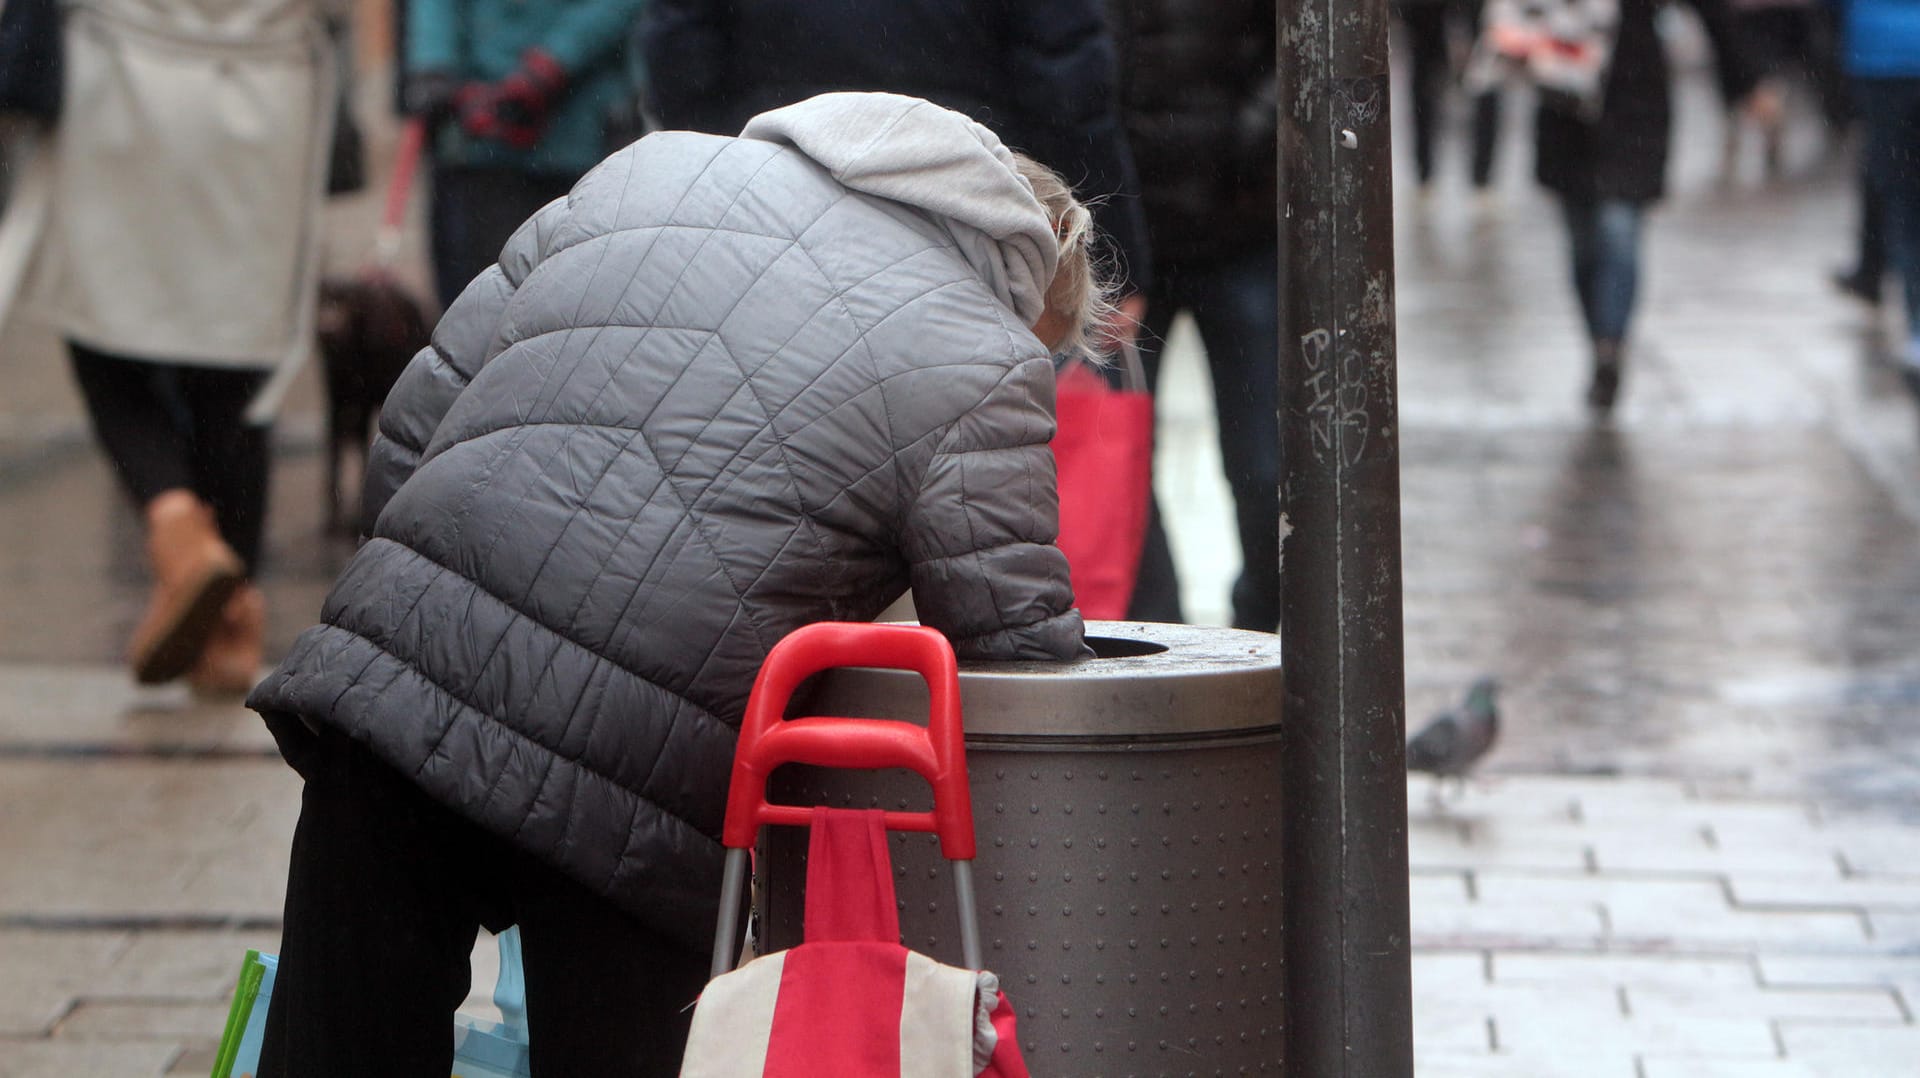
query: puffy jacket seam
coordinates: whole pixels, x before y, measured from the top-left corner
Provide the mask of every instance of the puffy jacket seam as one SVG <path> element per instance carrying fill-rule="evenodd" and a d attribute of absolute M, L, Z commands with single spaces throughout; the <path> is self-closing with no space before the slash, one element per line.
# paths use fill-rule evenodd
<path fill-rule="evenodd" d="M 592 670 L 583 681 L 582 691 L 575 699 L 566 724 L 560 733 L 560 741 L 568 740 L 575 724 L 586 711 L 585 702 L 589 692 L 604 693 L 607 670 L 612 666 L 605 657 L 595 652 Z M 564 812 L 561 832 L 552 845 L 555 859 L 564 858 L 572 848 L 575 841 L 577 813 Z M 517 841 L 528 820 L 524 819 L 514 834 Z M 543 778 L 543 784 L 552 773 L 550 766 Z M 552 758 L 563 758 L 556 752 Z"/>
<path fill-rule="evenodd" d="M 984 571 L 984 566 L 980 566 L 979 579 L 987 594 L 990 605 L 996 618 L 1003 618 L 1007 607 L 1003 602 L 993 575 Z M 969 555 L 977 561 L 984 552 L 977 534 L 977 524 L 974 512 L 968 511 L 962 514 L 966 524 Z M 960 469 L 955 473 L 962 507 L 970 506 L 972 501 L 968 488 L 966 469 Z"/>
<path fill-rule="evenodd" d="M 829 369 L 847 357 L 857 346 L 867 356 L 871 380 L 880 390 L 883 414 L 887 424 L 888 444 L 897 450 L 890 454 L 897 490 L 918 489 L 920 484 L 911 481 L 905 473 L 905 465 L 886 384 L 891 379 L 881 375 L 869 341 L 871 333 L 906 308 L 943 289 L 967 283 L 958 279 L 939 283 L 902 300 L 879 319 L 869 324 L 862 324 L 857 338 L 828 365 Z M 909 510 L 903 502 L 890 523 L 890 541 L 899 548 L 906 530 Z M 930 246 L 896 259 L 885 268 L 850 286 L 848 290 L 898 266 L 909 258 L 937 248 Z M 845 301 L 845 292 L 837 289 L 830 299 L 850 321 L 860 324 Z M 835 280 L 802 241 L 798 247 L 822 276 L 829 281 Z M 957 415 L 941 432 L 958 422 Z"/>
<path fill-rule="evenodd" d="M 472 380 L 453 363 L 449 353 L 436 342 L 430 341 L 425 350 L 429 357 L 428 372 L 437 376 L 451 388 L 454 398 L 461 394 Z M 432 440 L 433 431 L 428 431 L 425 439 L 419 446 L 412 443 L 399 426 L 389 429 L 384 414 L 379 424 L 380 431 L 388 440 L 411 454 L 414 462 L 408 469 L 409 475 L 424 457 L 427 446 Z M 395 410 L 394 421 L 398 425 L 402 418 L 399 410 Z"/>
<path fill-rule="evenodd" d="M 780 471 L 799 510 L 798 524 L 804 527 L 816 549 L 829 549 L 814 517 L 817 509 L 809 505 L 786 442 L 791 435 L 780 430 L 773 411 L 761 395 L 753 373 L 748 372 L 721 336 L 722 351 L 740 377 L 742 385 L 762 415 L 766 429 L 772 436 L 773 448 L 779 455 Z M 810 264 L 817 275 L 831 287 L 837 283 L 834 276 L 825 269 L 807 246 L 806 237 L 827 215 L 829 211 L 848 197 L 845 191 L 821 209 L 807 226 L 800 229 L 783 253 L 796 250 Z M 798 392 L 804 393 L 844 360 L 857 347 L 872 355 L 866 341 L 872 326 L 861 326 L 861 330 L 854 341 L 818 370 Z M 845 302 L 845 291 L 898 265 L 904 259 L 896 259 L 886 267 L 845 288 L 834 288 L 829 299 L 854 325 L 861 325 Z M 731 572 L 717 556 L 717 548 L 710 546 L 709 551 L 744 605 L 745 593 L 734 580 Z M 846 566 L 836 559 L 830 561 L 832 576 L 829 590 L 837 590 L 846 573 Z M 762 647 L 770 647 L 762 627 L 747 608 L 742 610 Z M 724 326 L 727 320 L 747 298 L 744 290 L 716 321 L 716 326 Z M 720 473 L 729 468 L 746 452 L 749 441 L 738 448 L 721 467 Z M 888 446 L 897 446 L 889 414 Z M 704 674 L 707 665 L 704 660 L 694 676 L 695 681 Z M 719 216 L 724 217 L 739 200 L 738 195 Z M 691 509 L 685 499 L 680 497 L 683 508 Z M 886 407 L 884 389 L 882 394 L 883 412 Z M 699 532 L 703 526 L 696 521 L 695 528 Z"/>
<path fill-rule="evenodd" d="M 597 405 L 618 378 L 619 367 L 610 367 L 602 384 L 595 392 L 593 396 L 586 404 L 586 408 L 590 410 Z M 481 556 L 481 561 L 484 562 L 491 559 L 492 553 L 500 541 L 504 539 L 508 531 L 508 520 L 512 518 L 513 514 L 505 514 L 502 519 L 500 528 L 489 542 L 486 550 Z M 566 451 L 569 439 L 563 438 L 560 443 L 542 462 L 541 467 L 542 471 L 563 453 Z M 588 493 L 589 497 L 597 489 L 618 459 L 618 454 L 610 458 L 607 464 L 596 478 Z M 537 579 L 540 571 L 544 570 L 553 553 L 553 548 L 551 546 L 543 557 L 540 566 L 530 579 Z M 629 351 L 629 356 L 643 344 L 649 333 L 643 332 L 640 337 Z M 596 329 L 593 339 L 588 345 L 588 351 L 592 350 L 594 344 L 606 327 L 602 326 Z M 535 424 L 521 424 L 517 423 L 510 427 L 501 429 L 531 429 Z M 633 438 L 637 436 L 637 427 L 632 429 L 627 441 L 626 448 L 631 446 Z M 567 426 L 571 431 L 580 425 L 574 424 L 537 424 L 541 426 L 550 425 L 556 425 Z M 573 519 L 577 518 L 579 511 L 577 510 L 569 516 L 567 526 L 571 525 Z M 491 474 L 494 466 L 490 465 L 486 471 L 482 473 L 482 477 Z M 512 347 L 518 348 L 524 346 L 525 341 L 516 341 Z M 583 289 L 583 296 L 591 289 Z M 478 487 L 477 482 L 473 489 L 477 491 Z M 570 328 L 562 332 L 571 332 Z M 496 456 L 495 463 L 500 459 Z M 471 493 L 468 500 L 471 501 Z M 590 274 L 589 280 L 593 279 Z"/>
<path fill-rule="evenodd" d="M 686 255 L 678 273 L 663 294 L 662 306 L 669 302 L 701 255 L 711 243 L 717 230 L 699 225 L 701 233 L 700 241 L 693 251 Z M 722 220 L 735 209 L 754 181 L 776 157 L 770 154 L 744 180 L 725 205 L 712 214 L 714 221 Z M 690 184 L 667 216 L 672 219 L 718 158 L 718 153 Z M 588 290 L 582 289 L 582 310 Z M 771 239 L 790 239 L 786 237 L 765 237 Z"/>
<path fill-rule="evenodd" d="M 403 673 L 411 673 L 429 687 L 443 696 L 472 721 L 486 721 L 516 740 L 567 762 L 587 774 L 632 797 L 638 802 L 646 802 L 694 832 L 708 838 L 713 838 L 684 817 L 590 764 L 581 757 L 562 752 L 517 729 L 499 717 L 474 705 L 434 677 L 418 664 L 390 650 L 374 639 L 347 627 L 332 624 L 331 628 L 365 642 L 377 652 L 362 670 L 370 668 L 383 657 L 390 659 L 399 667 L 389 684 Z M 460 719 L 456 718 L 436 742 L 424 761 L 412 771 L 416 779 L 425 772 L 427 762 L 440 755 L 440 746 Z"/>
<path fill-rule="evenodd" d="M 458 510 L 449 519 L 449 543 L 458 543 L 473 512 L 478 494 L 488 485 L 500 465 L 520 444 L 509 436 L 507 442 L 496 449 L 488 459 L 468 478 L 461 496 Z M 503 533 L 497 533 L 487 546 L 486 557 L 490 555 Z M 425 465 L 429 458 L 423 456 L 421 466 Z"/>
<path fill-rule="evenodd" d="M 611 217 L 616 220 L 623 216 L 628 197 L 633 188 L 634 166 L 634 156 L 629 154 L 626 161 L 627 171 L 625 181 L 620 186 L 619 194 Z M 590 296 L 594 294 L 592 287 L 581 287 L 576 307 L 568 322 L 577 326 Z M 609 243 L 601 245 L 596 263 L 586 278 L 589 285 L 598 278 L 613 245 Z M 542 252 L 540 265 L 545 265 L 560 252 Z M 593 339 L 588 346 L 589 353 L 606 326 L 597 326 Z M 573 191 L 568 192 L 568 214 L 573 215 Z M 687 192 L 683 192 L 682 200 L 692 188 L 691 184 Z M 708 166 L 718 157 L 717 153 L 715 158 L 709 159 Z M 703 167 L 702 176 L 707 170 Z M 531 277 L 533 270 L 527 275 Z"/>
<path fill-rule="evenodd" d="M 626 837 L 618 852 L 610 861 L 610 866 L 605 878 L 598 889 L 600 894 L 612 894 L 614 881 L 618 878 L 634 846 L 636 825 L 643 804 L 651 802 L 635 793 L 635 798 L 624 833 Z"/>
<path fill-rule="evenodd" d="M 673 690 L 647 674 L 631 668 L 612 657 L 600 654 L 596 649 L 521 611 L 510 601 L 488 589 L 480 582 L 412 547 L 394 540 L 387 540 L 397 549 L 431 567 L 437 575 L 451 575 L 477 592 L 498 603 L 517 619 L 530 621 L 569 645 L 630 676 L 669 695 L 725 724 L 711 709 L 683 693 Z M 367 640 L 409 666 L 417 665 L 355 628 L 341 625 L 336 621 L 331 626 Z M 423 588 L 409 611 L 395 627 L 396 635 L 411 617 L 429 588 Z M 456 699 L 458 694 L 443 686 L 443 690 Z"/>
<path fill-rule="evenodd" d="M 663 488 L 677 501 L 693 535 L 697 537 L 705 548 L 709 560 L 715 565 L 740 604 L 740 612 L 747 622 L 757 643 L 763 651 L 771 648 L 764 626 L 745 599 L 745 591 L 734 577 L 733 571 L 719 555 L 721 545 L 709 531 L 709 523 L 692 512 L 692 503 L 679 488 L 671 471 L 662 467 Z M 661 461 L 661 454 L 648 438 L 644 430 L 637 430 L 633 433 L 644 444 L 657 462 Z M 687 680 L 689 685 L 697 683 L 714 657 L 710 654 Z"/>
<path fill-rule="evenodd" d="M 540 674 L 528 691 L 529 702 L 537 697 L 540 687 L 555 665 L 555 660 L 564 646 L 563 639 L 556 634 Z M 480 810 L 483 815 L 491 810 L 492 806 L 505 782 L 507 767 L 503 767 L 499 778 L 489 784 L 489 788 Z M 550 751 L 548 767 L 542 771 L 541 781 L 544 781 L 545 775 L 551 768 L 551 759 L 559 755 Z M 533 795 L 537 796 L 540 782 L 536 782 L 533 787 Z M 524 826 L 525 816 L 521 824 Z"/>
<path fill-rule="evenodd" d="M 884 461 L 871 467 L 836 492 L 821 508 L 823 512 L 851 495 L 857 486 L 871 476 L 892 465 L 893 461 Z M 941 428 L 935 428 L 916 438 L 901 448 L 901 452 L 916 449 L 942 433 Z M 897 531 L 892 537 L 897 550 L 901 545 L 900 535 Z"/>
<path fill-rule="evenodd" d="M 528 796 L 527 811 L 521 814 L 519 823 L 514 827 L 511 837 L 511 841 L 518 843 L 535 814 L 535 805 L 539 802 L 556 767 L 563 758 L 560 754 L 550 750 L 544 754 L 543 766 L 538 779 L 531 786 Z M 490 790 L 487 803 L 491 804 L 495 793 Z M 566 813 L 564 818 L 571 819 L 573 813 Z M 556 851 L 560 848 L 557 840 L 555 846 Z M 500 784 L 495 784 L 496 791 Z"/>
<path fill-rule="evenodd" d="M 637 428 L 625 432 L 625 438 L 607 458 L 581 497 L 579 505 L 571 511 L 542 556 L 539 564 L 527 578 L 526 591 L 534 589 L 553 557 L 566 533 L 581 516 L 610 474 L 640 436 Z M 597 568 L 574 611 L 575 616 L 603 577 L 608 563 L 603 562 Z M 571 445 L 571 437 L 563 437 L 554 451 L 543 464 L 542 472 Z M 614 381 L 610 378 L 587 406 L 592 408 Z M 562 425 L 571 434 L 581 432 L 584 428 Z M 545 671 L 533 686 L 536 691 L 545 677 Z M 629 521 L 628 528 L 629 533 L 633 522 Z"/>
<path fill-rule="evenodd" d="M 1003 542 L 992 543 L 981 546 L 970 546 L 965 550 L 947 554 L 938 554 L 915 560 L 913 564 L 928 565 L 936 562 L 960 560 L 1000 550 L 1023 546 L 1034 545 L 1035 541 L 1030 539 L 1016 539 Z"/>
<path fill-rule="evenodd" d="M 342 701 L 349 692 L 359 686 L 360 681 L 377 660 L 377 656 L 368 660 L 353 677 L 344 681 L 340 689 L 327 704 L 325 714 L 329 719 L 336 715 Z M 407 609 L 395 623 L 394 631 L 397 635 L 413 620 L 428 590 L 423 587 L 414 596 Z M 393 540 L 383 540 L 394 545 L 397 549 L 406 550 L 411 549 Z M 377 537 L 368 543 L 384 541 Z"/>
<path fill-rule="evenodd" d="M 993 453 L 1015 453 L 1037 448 L 1046 443 L 1023 443 L 1025 444 L 994 446 L 983 446 L 955 449 L 944 449 L 940 450 L 941 455 L 948 457 L 957 457 Z"/>

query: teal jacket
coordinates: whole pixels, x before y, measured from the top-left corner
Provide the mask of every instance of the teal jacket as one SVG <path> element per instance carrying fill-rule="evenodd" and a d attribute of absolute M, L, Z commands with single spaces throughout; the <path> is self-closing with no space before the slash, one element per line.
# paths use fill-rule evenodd
<path fill-rule="evenodd" d="M 495 141 L 470 138 L 453 123 L 442 125 L 434 149 L 437 160 L 450 164 L 511 168 L 537 174 L 580 176 L 606 156 L 605 134 L 608 112 L 635 90 L 628 62 L 632 27 L 647 0 L 410 0 L 407 6 L 407 68 L 410 73 L 441 71 L 463 81 L 495 82 L 517 71 L 524 51 L 537 47 L 552 56 L 567 74 L 567 89 L 552 111 L 544 137 L 530 150 L 517 150 Z"/>

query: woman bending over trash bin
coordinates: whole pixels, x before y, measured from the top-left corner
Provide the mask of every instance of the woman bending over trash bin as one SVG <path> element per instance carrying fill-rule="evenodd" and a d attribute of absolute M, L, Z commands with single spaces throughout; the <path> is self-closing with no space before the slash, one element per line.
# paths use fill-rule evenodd
<path fill-rule="evenodd" d="M 792 629 L 819 620 L 870 620 L 911 584 L 921 619 L 947 633 L 962 657 L 1069 660 L 1088 654 L 1056 535 L 1050 352 L 1083 348 L 1108 293 L 1089 266 L 1090 218 L 1062 182 L 965 117 L 911 97 L 828 94 L 754 118 L 738 138 L 660 132 L 616 154 L 526 223 L 452 306 L 387 403 L 366 484 L 373 531 L 285 662 L 251 696 L 307 785 L 291 855 L 284 933 L 261 1076 L 446 1075 L 452 1012 L 469 991 L 468 956 L 478 927 L 522 926 L 534 1073 L 541 1077 L 675 1074 L 692 1003 L 704 981 L 719 886 L 722 816 L 736 728 L 760 661 Z"/>

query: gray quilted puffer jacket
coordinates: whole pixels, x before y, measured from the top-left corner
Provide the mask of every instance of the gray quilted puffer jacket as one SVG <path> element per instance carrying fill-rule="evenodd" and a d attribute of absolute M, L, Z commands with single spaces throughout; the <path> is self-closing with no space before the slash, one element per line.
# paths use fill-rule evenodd
<path fill-rule="evenodd" d="M 527 223 L 450 309 L 384 410 L 367 481 L 376 527 L 327 598 L 321 618 L 253 695 L 295 765 L 310 727 L 346 732 L 457 812 L 558 866 L 657 928 L 706 949 L 719 885 L 719 836 L 736 729 L 758 666 L 783 635 L 814 620 L 870 620 L 911 584 L 922 620 L 945 631 L 964 658 L 1073 659 L 1085 651 L 1061 553 L 1051 453 L 1053 369 L 1030 329 L 1056 256 L 1050 223 L 995 138 L 970 120 L 911 98 L 861 94 L 827 96 L 759 118 L 741 138 L 660 132 L 615 155 Z"/>

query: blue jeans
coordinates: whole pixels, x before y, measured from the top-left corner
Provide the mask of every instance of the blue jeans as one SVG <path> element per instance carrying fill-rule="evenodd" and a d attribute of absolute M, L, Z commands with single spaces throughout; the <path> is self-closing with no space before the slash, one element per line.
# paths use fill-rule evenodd
<path fill-rule="evenodd" d="M 1635 302 L 1639 272 L 1638 246 L 1644 207 L 1642 203 L 1610 199 L 1593 200 L 1564 197 L 1563 209 L 1569 235 L 1574 284 L 1591 340 L 1617 342 L 1624 340 Z"/>
<path fill-rule="evenodd" d="M 1865 126 L 1865 167 L 1884 214 L 1884 234 L 1889 260 L 1902 279 L 1909 322 L 1909 363 L 1920 363 L 1920 170 L 1920 78 L 1858 79 L 1855 99 Z"/>
<path fill-rule="evenodd" d="M 1188 310 L 1195 319 L 1209 361 L 1224 469 L 1234 500 L 1244 564 L 1231 592 L 1234 626 L 1272 632 L 1279 624 L 1279 540 L 1278 536 L 1279 426 L 1277 413 L 1278 285 L 1276 246 L 1265 246 L 1238 257 L 1202 263 L 1158 263 L 1139 345 L 1150 383 L 1158 385 L 1159 349 L 1177 313 Z M 1177 583 L 1155 503 L 1130 616 L 1147 620 L 1180 621 Z"/>

